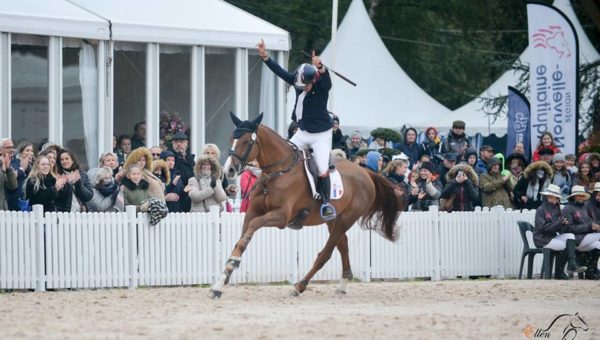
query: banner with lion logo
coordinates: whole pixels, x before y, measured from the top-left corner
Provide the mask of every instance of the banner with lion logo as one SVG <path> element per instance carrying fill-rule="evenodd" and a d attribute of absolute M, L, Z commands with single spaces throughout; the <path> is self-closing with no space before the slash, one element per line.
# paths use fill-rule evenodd
<path fill-rule="evenodd" d="M 538 145 L 541 134 L 547 131 L 554 136 L 555 143 L 563 153 L 575 153 L 576 149 L 577 97 L 578 41 L 574 27 L 567 17 L 559 10 L 553 6 L 537 3 L 527 3 L 530 70 L 529 82 L 530 86 L 531 121 L 531 144 L 533 149 Z"/>

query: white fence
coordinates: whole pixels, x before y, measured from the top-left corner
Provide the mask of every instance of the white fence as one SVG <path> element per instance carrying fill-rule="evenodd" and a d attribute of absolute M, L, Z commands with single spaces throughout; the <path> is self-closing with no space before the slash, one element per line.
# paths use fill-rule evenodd
<path fill-rule="evenodd" d="M 43 213 L 41 206 L 35 206 L 33 212 L 0 212 L 0 289 L 31 289 L 40 290 L 62 288 L 127 287 L 209 284 L 215 280 L 241 234 L 243 213 L 226 213 L 220 215 L 217 209 L 207 213 L 172 213 L 155 227 L 147 225 L 147 214 L 137 214 L 132 206 L 124 213 Z M 482 275 L 501 277 L 517 275 L 523 246 L 516 220 L 533 221 L 534 212 L 493 210 L 462 213 L 414 212 L 403 213 L 400 219 L 402 230 L 399 241 L 393 244 L 373 232 L 363 230 L 356 224 L 348 233 L 351 265 L 354 275 L 364 281 L 375 279 L 404 279 L 428 277 L 436 279 Z M 233 273 L 232 282 L 295 282 L 309 270 L 316 256 L 325 244 L 328 234 L 326 225 L 299 230 L 264 228 L 256 233 L 243 256 L 240 268 Z M 339 280 L 342 271 L 340 257 L 337 251 L 313 280 Z"/>

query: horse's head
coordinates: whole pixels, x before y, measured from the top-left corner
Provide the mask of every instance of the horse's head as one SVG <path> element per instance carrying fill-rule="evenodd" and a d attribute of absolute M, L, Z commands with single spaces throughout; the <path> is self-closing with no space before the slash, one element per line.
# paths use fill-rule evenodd
<path fill-rule="evenodd" d="M 248 162 L 250 162 L 256 159 L 259 152 L 259 148 L 254 146 L 257 145 L 257 131 L 263 117 L 262 112 L 258 117 L 251 121 L 243 121 L 230 111 L 230 116 L 235 126 L 233 133 L 233 141 L 228 157 L 224 166 L 224 172 L 228 179 L 233 180 L 239 175 Z"/>

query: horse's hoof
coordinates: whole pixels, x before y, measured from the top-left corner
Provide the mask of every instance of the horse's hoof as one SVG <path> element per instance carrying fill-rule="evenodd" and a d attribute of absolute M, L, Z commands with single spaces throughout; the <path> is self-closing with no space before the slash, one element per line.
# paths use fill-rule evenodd
<path fill-rule="evenodd" d="M 220 291 L 216 291 L 211 289 L 210 291 L 209 289 L 208 297 L 214 299 L 214 300 L 219 299 L 221 298 L 222 294 L 222 292 Z"/>
<path fill-rule="evenodd" d="M 299 297 L 300 295 L 300 291 L 299 293 L 296 289 L 292 289 L 291 291 L 290 289 L 289 296 L 292 297 Z"/>
<path fill-rule="evenodd" d="M 346 291 L 339 288 L 336 288 L 335 293 L 338 295 L 346 295 L 347 293 Z"/>

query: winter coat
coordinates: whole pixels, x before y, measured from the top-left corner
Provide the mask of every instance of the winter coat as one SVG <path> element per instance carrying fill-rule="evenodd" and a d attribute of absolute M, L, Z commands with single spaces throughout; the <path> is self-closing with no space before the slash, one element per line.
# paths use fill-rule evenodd
<path fill-rule="evenodd" d="M 510 194 L 514 189 L 510 179 L 505 182 L 500 173 L 495 174 L 489 173 L 485 173 L 479 177 L 480 179 L 480 184 L 482 203 L 484 207 L 491 207 L 499 205 L 503 206 L 506 209 L 513 207 L 510 197 Z"/>
<path fill-rule="evenodd" d="M 20 159 L 16 158 L 11 162 L 11 167 L 16 172 L 17 182 L 17 187 L 12 190 L 8 188 L 5 188 L 6 199 L 8 207 L 8 210 L 15 211 L 20 211 L 19 199 L 24 199 L 24 185 L 27 177 L 32 169 L 31 163 L 27 169 L 21 169 L 20 165 Z"/>
<path fill-rule="evenodd" d="M 478 185 L 478 179 L 477 175 L 471 166 L 467 164 L 459 164 L 451 168 L 446 175 L 447 184 L 441 194 L 441 198 L 448 199 L 452 196 L 454 196 L 452 211 L 473 211 L 475 205 L 479 198 Z M 463 183 L 459 183 L 456 181 L 456 177 L 459 171 L 463 171 L 468 178 Z"/>
<path fill-rule="evenodd" d="M 591 227 L 593 222 L 592 217 L 590 217 L 584 203 L 579 203 L 571 199 L 567 205 L 563 209 L 563 215 L 569 220 L 569 224 L 567 230 L 571 233 L 575 234 L 575 239 L 578 246 L 587 233 L 594 233 Z"/>
<path fill-rule="evenodd" d="M 412 165 L 419 161 L 421 157 L 425 152 L 424 148 L 421 144 L 416 142 L 409 144 L 407 140 L 406 136 L 409 131 L 413 131 L 418 137 L 418 134 L 415 129 L 409 128 L 404 133 L 403 142 L 400 146 L 401 151 L 408 156 L 410 163 L 409 168 L 412 168 Z"/>
<path fill-rule="evenodd" d="M 560 153 L 561 151 L 559 148 L 552 144 L 548 146 L 539 145 L 533 152 L 532 161 L 535 162 L 540 160 L 540 158 L 539 151 L 540 151 L 545 148 L 551 149 L 554 153 L 555 154 Z"/>
<path fill-rule="evenodd" d="M 67 182 L 59 192 L 59 196 L 55 203 L 56 205 L 57 211 L 64 212 L 70 212 L 72 208 L 73 196 L 77 199 L 83 210 L 87 209 L 86 203 L 92 199 L 93 195 L 93 188 L 88 177 L 86 172 L 79 170 L 80 180 L 73 184 Z"/>
<path fill-rule="evenodd" d="M 419 200 L 417 195 L 412 195 L 411 193 L 409 200 L 412 204 L 411 210 L 416 211 L 429 211 L 429 206 L 438 206 L 440 197 L 442 192 L 442 185 L 439 181 L 435 180 L 429 183 L 419 177 L 416 182 L 419 192 L 425 192 L 426 194 L 424 198 Z"/>
<path fill-rule="evenodd" d="M 165 201 L 164 194 L 165 185 L 161 180 L 152 173 L 153 167 L 152 169 L 153 163 L 152 156 L 149 150 L 145 147 L 140 147 L 130 153 L 124 165 L 124 169 L 128 169 L 128 167 L 135 164 L 144 156 L 146 160 L 146 164 L 142 171 L 142 178 L 149 184 L 148 191 L 150 196 L 164 202 Z"/>
<path fill-rule="evenodd" d="M 6 190 L 16 190 L 18 185 L 17 176 L 16 172 L 10 167 L 7 167 L 5 172 L 0 170 L 0 210 L 8 210 L 8 205 L 5 193 Z"/>
<path fill-rule="evenodd" d="M 559 204 L 552 204 L 545 199 L 544 202 L 536 209 L 535 222 L 535 228 L 533 234 L 534 243 L 537 247 L 541 248 L 545 246 L 555 237 L 560 234 L 568 232 L 568 226 L 562 223 L 563 217 Z"/>
<path fill-rule="evenodd" d="M 240 177 L 241 194 L 242 200 L 240 207 L 240 212 L 246 212 L 249 207 L 250 198 L 250 194 L 256 181 L 258 178 L 255 172 L 252 169 L 248 168 L 244 171 L 243 171 Z"/>
<path fill-rule="evenodd" d="M 89 212 L 115 212 L 124 211 L 124 198 L 119 186 L 113 179 L 111 183 L 107 184 L 100 183 L 101 176 L 97 175 L 102 173 L 100 171 L 96 171 L 93 180 L 93 198 L 86 204 Z"/>
<path fill-rule="evenodd" d="M 56 211 L 56 201 L 59 196 L 59 194 L 55 187 L 56 183 L 56 178 L 49 174 L 44 178 L 43 183 L 42 182 L 36 192 L 34 182 L 32 178 L 30 178 L 26 181 L 25 188 L 25 195 L 29 202 L 30 206 L 34 205 L 39 204 L 43 205 L 44 212 L 52 212 Z"/>
<path fill-rule="evenodd" d="M 585 207 L 588 215 L 592 220 L 595 223 L 599 223 L 600 225 L 600 202 L 598 202 L 593 196 L 585 203 Z"/>
<path fill-rule="evenodd" d="M 552 179 L 551 183 L 557 185 L 561 190 L 561 204 L 565 204 L 568 202 L 568 198 L 572 184 L 572 176 L 568 170 L 565 170 L 564 173 L 555 171 Z"/>
<path fill-rule="evenodd" d="M 459 160 L 463 159 L 464 153 L 470 148 L 471 144 L 470 138 L 465 134 L 459 135 L 455 135 L 452 130 L 450 130 L 444 142 L 444 149 L 448 152 L 457 153 Z"/>
<path fill-rule="evenodd" d="M 387 179 L 398 187 L 402 192 L 402 198 L 405 202 L 404 209 L 404 211 L 407 211 L 410 203 L 409 198 L 411 188 L 409 183 L 407 181 L 405 176 L 401 176 L 397 174 L 393 172 L 387 175 Z"/>
<path fill-rule="evenodd" d="M 544 161 L 537 161 L 526 167 L 521 178 L 517 183 L 513 191 L 513 199 L 516 209 L 536 209 L 541 205 L 542 201 L 541 192 L 551 183 L 551 179 L 553 175 L 553 171 L 550 165 Z M 529 188 L 533 188 L 531 181 L 533 177 L 538 184 L 538 191 L 536 197 L 529 197 L 527 193 Z M 546 174 L 542 179 L 537 179 L 536 172 L 539 169 L 543 169 Z M 528 198 L 527 202 L 523 202 L 521 198 L 523 196 L 527 196 Z"/>
<path fill-rule="evenodd" d="M 432 163 L 436 166 L 440 165 L 443 156 L 447 151 L 444 144 L 439 136 L 438 131 L 432 127 L 425 129 L 426 133 L 431 129 L 435 130 L 436 136 L 433 141 L 427 139 L 421 143 L 421 145 L 424 154 L 428 154 Z"/>
<path fill-rule="evenodd" d="M 191 212 L 207 212 L 210 210 L 210 206 L 219 206 L 228 198 L 222 186 L 221 175 L 221 166 L 215 158 L 208 156 L 201 156 L 197 161 L 194 170 L 195 176 L 189 179 L 188 185 L 191 187 L 189 194 L 192 203 L 191 208 Z M 202 174 L 200 169 L 202 161 L 203 162 L 207 160 L 210 161 L 212 166 L 212 172 L 211 176 L 206 176 Z"/>
<path fill-rule="evenodd" d="M 344 151 L 345 151 L 346 145 L 346 140 L 347 136 L 344 136 L 341 130 L 338 128 L 337 130 L 332 132 L 332 150 L 335 149 L 340 149 Z"/>
<path fill-rule="evenodd" d="M 149 191 L 149 184 L 146 180 L 142 179 L 137 185 L 130 180 L 130 179 L 126 177 L 122 179 L 124 202 L 125 206 L 132 205 L 138 207 L 145 201 L 152 197 Z"/>
<path fill-rule="evenodd" d="M 292 121 L 298 122 L 300 130 L 306 131 L 310 133 L 317 133 L 326 131 L 332 129 L 333 125 L 333 118 L 328 114 L 327 104 L 330 90 L 332 86 L 330 75 L 328 69 L 324 73 L 320 73 L 319 78 L 312 86 L 311 90 L 305 95 L 302 103 L 303 108 L 302 113 L 297 113 L 298 102 L 299 96 L 303 93 L 302 89 L 294 88 L 296 95 L 292 117 Z M 284 70 L 274 59 L 270 58 L 264 63 L 279 77 L 290 85 L 294 84 L 295 73 Z"/>

